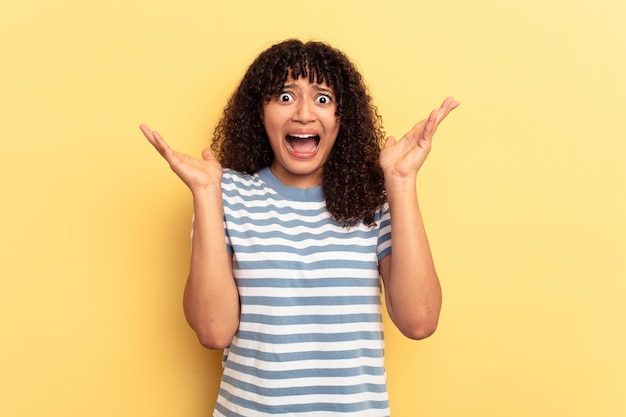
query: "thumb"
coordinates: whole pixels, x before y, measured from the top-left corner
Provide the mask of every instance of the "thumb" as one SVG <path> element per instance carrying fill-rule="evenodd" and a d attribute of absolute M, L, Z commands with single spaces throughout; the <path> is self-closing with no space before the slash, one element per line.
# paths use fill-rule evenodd
<path fill-rule="evenodd" d="M 204 161 L 207 161 L 215 159 L 213 155 L 213 154 L 209 148 L 205 148 L 202 152 L 202 157 Z"/>

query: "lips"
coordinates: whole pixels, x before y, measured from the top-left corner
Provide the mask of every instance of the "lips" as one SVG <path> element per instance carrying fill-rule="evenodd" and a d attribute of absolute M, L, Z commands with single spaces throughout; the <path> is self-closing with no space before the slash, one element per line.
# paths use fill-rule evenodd
<path fill-rule="evenodd" d="M 286 137 L 286 141 L 287 147 L 291 154 L 298 157 L 309 157 L 316 153 L 320 140 L 320 136 L 313 134 L 288 134 Z"/>

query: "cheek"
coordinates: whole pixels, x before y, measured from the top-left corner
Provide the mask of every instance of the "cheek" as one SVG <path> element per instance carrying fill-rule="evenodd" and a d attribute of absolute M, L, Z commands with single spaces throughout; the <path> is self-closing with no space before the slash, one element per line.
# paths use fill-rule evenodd
<path fill-rule="evenodd" d="M 339 119 L 334 119 L 332 125 L 332 130 L 335 136 L 339 133 L 341 126 Z"/>
<path fill-rule="evenodd" d="M 286 110 L 281 108 L 277 108 L 271 104 L 264 106 L 262 114 L 262 121 L 266 131 L 268 132 L 277 130 L 282 129 L 286 122 L 289 118 L 289 114 Z"/>
<path fill-rule="evenodd" d="M 264 116 L 263 121 L 263 126 L 268 136 L 271 136 L 273 131 L 276 129 L 276 125 L 271 117 Z"/>

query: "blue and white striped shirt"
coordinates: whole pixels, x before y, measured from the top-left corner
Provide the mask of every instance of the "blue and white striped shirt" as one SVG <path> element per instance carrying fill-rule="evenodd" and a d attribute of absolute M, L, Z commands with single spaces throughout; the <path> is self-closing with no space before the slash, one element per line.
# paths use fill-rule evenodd
<path fill-rule="evenodd" d="M 225 169 L 222 184 L 226 244 L 233 257 L 233 272 L 239 292 L 241 311 L 239 328 L 224 356 L 224 371 L 214 417 L 289 416 L 390 416 L 384 365 L 384 345 L 381 306 L 381 287 L 377 263 L 391 252 L 391 229 L 388 205 L 377 214 L 375 228 L 361 224 L 347 229 L 334 220 L 327 211 L 322 188 L 299 189 L 286 186 L 277 180 L 266 167 L 254 175 L 244 175 Z"/>

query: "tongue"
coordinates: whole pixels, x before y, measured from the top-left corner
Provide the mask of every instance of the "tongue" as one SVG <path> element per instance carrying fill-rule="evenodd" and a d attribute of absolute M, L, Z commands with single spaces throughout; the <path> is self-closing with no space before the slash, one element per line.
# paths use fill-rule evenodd
<path fill-rule="evenodd" d="M 306 153 L 314 151 L 317 143 L 316 138 L 298 139 L 292 138 L 290 141 L 291 148 L 296 152 L 301 153 Z"/>

